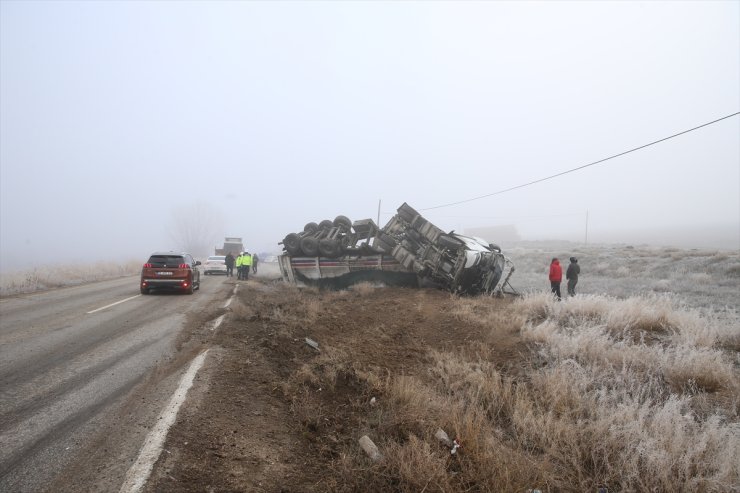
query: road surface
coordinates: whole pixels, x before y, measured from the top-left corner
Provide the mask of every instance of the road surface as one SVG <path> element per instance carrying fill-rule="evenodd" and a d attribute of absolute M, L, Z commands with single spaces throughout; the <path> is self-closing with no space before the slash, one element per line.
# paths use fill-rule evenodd
<path fill-rule="evenodd" d="M 192 295 L 166 293 L 140 296 L 137 277 L 129 277 L 0 300 L 0 491 L 117 491 L 129 466 L 134 461 L 146 435 L 177 385 L 177 380 L 195 351 L 186 351 L 185 334 L 202 328 L 209 318 L 223 312 L 223 304 L 233 291 L 235 281 L 217 276 L 201 276 L 201 288 Z"/>

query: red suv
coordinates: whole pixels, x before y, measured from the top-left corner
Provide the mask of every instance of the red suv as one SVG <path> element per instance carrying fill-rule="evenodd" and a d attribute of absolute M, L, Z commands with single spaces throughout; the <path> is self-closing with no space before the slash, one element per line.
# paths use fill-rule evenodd
<path fill-rule="evenodd" d="M 144 265 L 141 273 L 140 288 L 141 294 L 148 294 L 153 289 L 163 289 L 180 290 L 190 294 L 200 287 L 200 273 L 197 267 L 201 262 L 195 261 L 191 255 L 186 253 L 162 252 L 154 252 Z"/>

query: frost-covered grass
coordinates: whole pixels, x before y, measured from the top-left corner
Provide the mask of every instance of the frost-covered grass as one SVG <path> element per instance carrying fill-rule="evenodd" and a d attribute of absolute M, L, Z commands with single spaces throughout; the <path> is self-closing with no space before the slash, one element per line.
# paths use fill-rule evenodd
<path fill-rule="evenodd" d="M 550 262 L 553 257 L 559 258 L 565 274 L 571 256 L 577 257 L 582 271 L 575 291 L 580 294 L 604 294 L 612 297 L 625 298 L 641 294 L 658 293 L 669 294 L 672 298 L 692 307 L 719 309 L 738 307 L 740 288 L 740 251 L 680 250 L 673 248 L 618 246 L 587 246 L 559 243 L 530 243 L 519 243 L 503 251 L 517 266 L 510 283 L 518 290 L 524 292 L 549 291 L 548 275 Z M 561 287 L 562 294 L 567 293 L 565 278 Z"/>
<path fill-rule="evenodd" d="M 465 439 L 468 473 L 493 490 L 508 491 L 523 490 L 526 484 L 543 486 L 552 491 L 594 491 L 599 484 L 617 491 L 737 491 L 740 486 L 740 351 L 740 321 L 736 312 L 684 307 L 673 295 L 649 293 L 626 298 L 598 295 L 581 295 L 558 302 L 546 292 L 526 294 L 502 314 L 501 306 L 484 297 L 459 299 L 454 316 L 489 327 L 492 334 L 507 333 L 515 324 L 529 349 L 530 366 L 512 375 L 497 369 L 495 354 L 487 354 L 484 346 L 476 345 L 451 353 L 433 353 L 435 387 L 414 382 L 416 399 L 406 396 L 412 384 L 405 382 L 397 397 L 421 415 L 433 413 L 437 400 L 446 412 L 434 416 Z M 491 337 L 492 349 L 498 338 Z"/>
<path fill-rule="evenodd" d="M 102 262 L 86 265 L 53 265 L 35 268 L 30 270 L 0 274 L 0 296 L 29 293 L 54 288 L 75 285 L 133 275 L 140 274 L 142 264 L 138 261 L 130 261 L 119 264 L 115 264 L 108 262 Z"/>

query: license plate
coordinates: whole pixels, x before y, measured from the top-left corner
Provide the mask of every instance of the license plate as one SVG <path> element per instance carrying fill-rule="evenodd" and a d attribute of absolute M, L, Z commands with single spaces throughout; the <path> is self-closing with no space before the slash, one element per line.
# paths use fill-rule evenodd
<path fill-rule="evenodd" d="M 157 272 L 157 275 L 164 276 L 170 276 L 174 273 L 166 271 L 165 271 L 163 272 Z"/>

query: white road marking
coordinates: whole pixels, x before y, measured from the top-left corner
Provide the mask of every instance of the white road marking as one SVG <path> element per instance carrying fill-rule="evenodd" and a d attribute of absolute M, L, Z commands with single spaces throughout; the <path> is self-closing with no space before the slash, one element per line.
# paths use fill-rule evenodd
<path fill-rule="evenodd" d="M 141 294 L 134 296 L 102 307 L 91 311 L 86 312 L 87 314 L 91 314 L 105 309 L 119 304 L 141 296 Z"/>
<path fill-rule="evenodd" d="M 194 359 L 189 368 L 182 378 L 178 387 L 167 406 L 160 415 L 155 426 L 147 437 L 136 461 L 127 472 L 124 482 L 119 493 L 135 493 L 141 490 L 151 473 L 153 466 L 161 453 L 163 445 L 169 429 L 175 421 L 179 409 L 184 400 L 198 370 L 202 367 L 208 350 L 205 350 Z"/>
<path fill-rule="evenodd" d="M 228 308 L 231 303 L 235 297 L 237 291 L 239 284 L 235 285 L 232 296 L 225 304 L 223 308 Z"/>
<path fill-rule="evenodd" d="M 211 327 L 211 331 L 214 331 L 220 326 L 224 319 L 226 314 L 224 314 L 220 316 L 213 322 L 213 327 Z"/>

